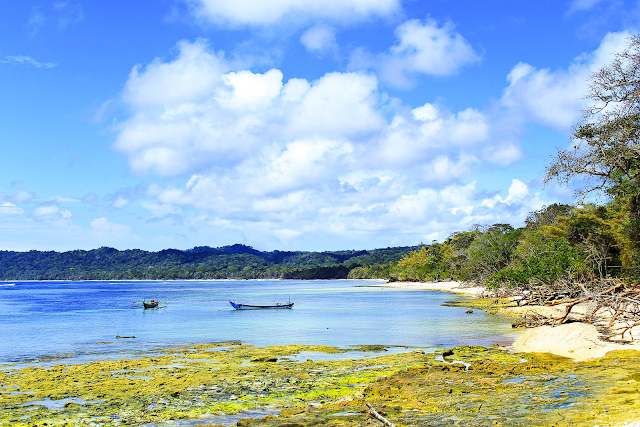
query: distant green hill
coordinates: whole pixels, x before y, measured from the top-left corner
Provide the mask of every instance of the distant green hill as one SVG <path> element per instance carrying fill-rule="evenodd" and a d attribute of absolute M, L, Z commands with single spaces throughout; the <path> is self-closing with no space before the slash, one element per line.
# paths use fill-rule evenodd
<path fill-rule="evenodd" d="M 326 279 L 347 278 L 353 268 L 398 261 L 415 247 L 401 247 L 358 251 L 354 250 L 319 252 L 283 251 L 262 252 L 246 245 L 237 244 L 217 248 L 202 246 L 187 250 L 168 249 L 156 252 L 135 249 L 122 251 L 107 247 L 87 251 L 81 250 L 62 252 L 33 250 L 28 252 L 0 251 L 0 280 L 114 280 L 137 279 L 157 280 L 178 279 L 247 279 L 270 278 L 293 279 Z"/>

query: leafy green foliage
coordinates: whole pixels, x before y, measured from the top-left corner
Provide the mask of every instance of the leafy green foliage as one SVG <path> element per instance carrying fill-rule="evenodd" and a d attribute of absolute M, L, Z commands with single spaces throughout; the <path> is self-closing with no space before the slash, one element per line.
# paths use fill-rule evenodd
<path fill-rule="evenodd" d="M 449 276 L 449 272 L 446 266 L 445 259 L 445 246 L 441 244 L 435 243 L 429 246 L 425 246 L 404 256 L 391 270 L 390 276 L 395 280 L 406 281 L 422 281 L 439 280 Z"/>
<path fill-rule="evenodd" d="M 572 244 L 564 237 L 547 237 L 538 232 L 528 232 L 519 243 L 511 263 L 504 268 L 490 275 L 487 280 L 488 286 L 494 288 L 505 286 L 550 285 L 561 279 L 568 279 L 575 275 L 585 274 L 588 270 L 585 254 Z"/>
<path fill-rule="evenodd" d="M 511 263 L 514 254 L 518 245 L 518 240 L 521 234 L 521 230 L 518 230 L 507 224 L 495 224 L 487 228 L 474 239 L 467 250 L 466 258 L 460 267 L 460 271 L 459 275 L 463 280 L 472 281 L 479 284 L 485 284 L 489 276 L 496 273 Z"/>

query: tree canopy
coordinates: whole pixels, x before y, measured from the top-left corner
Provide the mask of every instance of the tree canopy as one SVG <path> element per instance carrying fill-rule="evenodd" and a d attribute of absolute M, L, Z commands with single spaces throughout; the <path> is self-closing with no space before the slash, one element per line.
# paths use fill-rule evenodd
<path fill-rule="evenodd" d="M 582 120 L 574 125 L 572 136 L 572 149 L 560 150 L 546 170 L 545 182 L 556 179 L 566 183 L 577 178 L 585 180 L 577 192 L 583 198 L 593 191 L 604 190 L 613 196 L 630 193 L 637 198 L 640 192 L 640 36 L 630 37 L 628 47 L 624 52 L 615 54 L 612 62 L 591 75 L 589 79 L 589 91 L 587 97 L 592 103 L 584 112 Z"/>

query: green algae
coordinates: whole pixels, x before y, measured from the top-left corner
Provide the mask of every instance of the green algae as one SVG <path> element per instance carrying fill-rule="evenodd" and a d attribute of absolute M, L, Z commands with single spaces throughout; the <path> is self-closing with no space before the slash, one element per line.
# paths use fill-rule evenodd
<path fill-rule="evenodd" d="M 502 309 L 515 306 L 516 304 L 512 299 L 508 298 L 467 298 L 453 301 L 446 301 L 442 306 L 460 307 L 481 310 L 485 313 L 490 315 L 499 314 L 511 317 L 520 317 L 521 315 Z"/>
<path fill-rule="evenodd" d="M 510 425 L 608 425 L 640 418 L 640 352 L 612 352 L 604 358 L 578 363 L 562 357 L 545 354 L 516 354 L 493 348 L 462 345 L 437 354 L 414 351 L 389 355 L 376 346 L 379 356 L 353 360 L 345 350 L 324 346 L 285 346 L 258 348 L 234 342 L 168 349 L 159 355 L 127 360 L 99 361 L 77 365 L 14 367 L 0 371 L 0 425 L 31 426 L 137 425 L 174 419 L 192 419 L 259 409 L 282 409 L 279 417 L 270 416 L 259 420 L 243 419 L 236 425 L 253 426 L 305 426 L 310 425 L 359 426 L 370 425 L 364 401 L 368 401 L 397 426 Z M 303 352 L 345 353 L 343 360 L 297 362 L 286 358 Z M 37 402 L 62 402 L 67 402 L 55 408 Z"/>

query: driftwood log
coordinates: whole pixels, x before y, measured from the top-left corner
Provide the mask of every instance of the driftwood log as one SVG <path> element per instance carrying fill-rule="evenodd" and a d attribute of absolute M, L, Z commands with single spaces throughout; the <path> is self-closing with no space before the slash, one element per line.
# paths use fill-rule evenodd
<path fill-rule="evenodd" d="M 366 402 L 365 403 L 368 409 L 368 415 L 374 418 L 383 423 L 383 425 L 390 427 L 395 427 L 395 425 L 378 413 L 373 407 L 370 403 Z"/>

